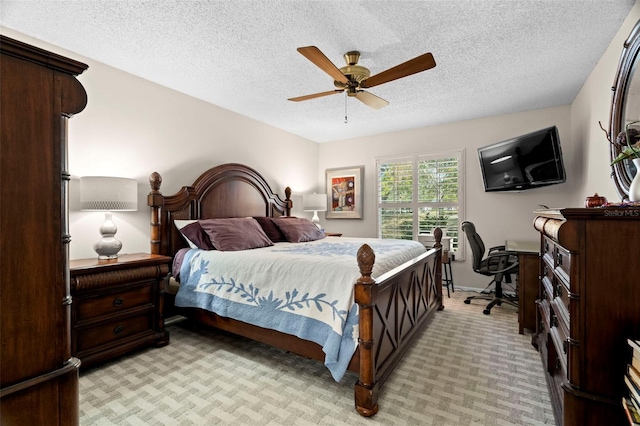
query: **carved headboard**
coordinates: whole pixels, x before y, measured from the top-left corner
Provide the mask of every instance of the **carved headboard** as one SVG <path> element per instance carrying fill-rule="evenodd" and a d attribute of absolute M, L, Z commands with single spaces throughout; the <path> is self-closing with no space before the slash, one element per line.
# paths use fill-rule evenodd
<path fill-rule="evenodd" d="M 242 164 L 228 163 L 206 170 L 191 186 L 183 186 L 175 195 L 165 196 L 160 192 L 162 178 L 156 171 L 150 175 L 151 191 L 148 196 L 148 204 L 151 209 L 151 238 L 150 245 L 151 253 L 172 256 L 180 249 L 188 246 L 173 223 L 177 219 L 199 219 L 233 217 L 266 216 L 273 217 L 290 215 L 292 205 L 290 187 L 285 188 L 285 201 L 273 192 L 264 178 L 255 170 Z"/>

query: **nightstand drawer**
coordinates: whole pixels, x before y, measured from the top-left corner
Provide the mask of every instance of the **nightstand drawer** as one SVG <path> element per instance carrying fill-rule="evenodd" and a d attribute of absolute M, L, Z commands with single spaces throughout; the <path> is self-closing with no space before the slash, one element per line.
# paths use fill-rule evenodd
<path fill-rule="evenodd" d="M 76 308 L 77 322 L 81 322 L 87 320 L 97 318 L 104 315 L 116 313 L 136 307 L 148 304 L 153 304 L 153 288 L 154 280 L 146 285 L 131 289 L 125 289 L 119 292 L 116 292 L 96 297 L 75 299 L 73 303 L 77 303 Z"/>
<path fill-rule="evenodd" d="M 81 352 L 90 349 L 138 334 L 152 330 L 153 326 L 152 319 L 148 311 L 143 311 L 136 316 L 122 318 L 104 322 L 88 327 L 76 329 L 76 351 Z"/>

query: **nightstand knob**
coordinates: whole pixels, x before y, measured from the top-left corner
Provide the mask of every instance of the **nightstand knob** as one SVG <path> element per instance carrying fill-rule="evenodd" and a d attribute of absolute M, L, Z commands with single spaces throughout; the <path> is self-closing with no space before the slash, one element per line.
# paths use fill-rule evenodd
<path fill-rule="evenodd" d="M 117 335 L 121 334 L 124 330 L 124 326 L 118 326 L 113 329 L 113 334 Z"/>
<path fill-rule="evenodd" d="M 120 306 L 122 305 L 124 301 L 121 297 L 114 299 L 113 304 L 115 306 Z"/>

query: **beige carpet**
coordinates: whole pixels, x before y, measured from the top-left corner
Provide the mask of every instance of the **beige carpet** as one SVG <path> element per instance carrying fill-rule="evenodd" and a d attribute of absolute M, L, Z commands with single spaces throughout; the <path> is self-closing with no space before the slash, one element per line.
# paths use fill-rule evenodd
<path fill-rule="evenodd" d="M 353 384 L 357 377 L 349 373 L 340 383 L 336 383 L 321 363 L 282 352 L 261 344 L 212 330 L 194 330 L 185 322 L 169 326 L 171 344 L 163 348 L 145 350 L 81 373 L 80 382 L 80 407 L 81 425 L 347 425 L 373 424 L 398 425 L 554 425 L 553 415 L 538 353 L 530 344 L 530 337 L 518 334 L 517 313 L 512 307 L 495 307 L 490 316 L 482 315 L 484 301 L 474 301 L 470 306 L 461 303 L 469 293 L 457 291 L 445 303 L 445 311 L 439 312 L 382 389 L 379 401 L 380 413 L 369 419 L 360 417 L 353 408 Z"/>

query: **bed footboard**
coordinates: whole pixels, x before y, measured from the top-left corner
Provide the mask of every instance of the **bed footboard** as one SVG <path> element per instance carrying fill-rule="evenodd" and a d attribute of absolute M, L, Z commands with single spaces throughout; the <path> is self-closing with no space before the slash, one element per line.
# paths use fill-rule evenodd
<path fill-rule="evenodd" d="M 372 249 L 366 244 L 359 249 L 357 257 L 361 275 L 355 285 L 355 299 L 359 306 L 359 378 L 355 385 L 355 407 L 359 414 L 369 417 L 378 412 L 378 391 L 389 376 L 393 369 L 436 311 L 444 309 L 442 302 L 442 282 L 441 243 L 442 231 L 437 227 L 434 233 L 436 241 L 434 249 L 392 270 L 375 280 L 371 278 L 375 255 Z"/>

